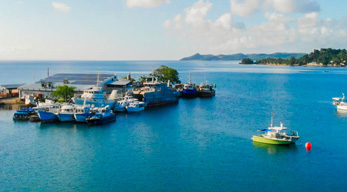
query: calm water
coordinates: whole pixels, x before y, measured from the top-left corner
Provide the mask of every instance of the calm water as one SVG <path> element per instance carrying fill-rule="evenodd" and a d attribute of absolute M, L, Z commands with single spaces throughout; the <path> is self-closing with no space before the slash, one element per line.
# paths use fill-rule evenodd
<path fill-rule="evenodd" d="M 347 92 L 347 71 L 343 68 L 286 67 L 268 66 L 252 66 L 238 65 L 234 62 L 189 62 L 167 61 L 129 61 L 103 62 L 92 61 L 88 62 L 0 62 L 0 84 L 30 82 L 45 77 L 49 66 L 51 75 L 58 72 L 95 72 L 98 67 L 104 72 L 116 73 L 122 76 L 130 72 L 136 77 L 149 72 L 162 64 L 178 69 L 182 80 L 188 81 L 188 73 L 192 72 L 192 81 L 198 83 L 206 81 L 217 84 L 216 98 L 208 99 L 181 99 L 178 104 L 148 110 L 134 114 L 119 114 L 115 123 L 92 128 L 82 124 L 47 124 L 11 121 L 14 110 L 0 109 L 0 190 L 7 191 L 210 191 L 346 191 L 347 153 L 347 114 L 338 113 L 332 103 L 331 97 L 340 96 L 342 92 Z M 250 138 L 260 129 L 265 128 L 270 124 L 271 111 L 275 112 L 275 125 L 281 121 L 290 128 L 298 131 L 301 137 L 295 146 L 278 146 L 255 144 Z M 304 147 L 305 142 L 312 142 L 312 150 L 307 152 Z"/>

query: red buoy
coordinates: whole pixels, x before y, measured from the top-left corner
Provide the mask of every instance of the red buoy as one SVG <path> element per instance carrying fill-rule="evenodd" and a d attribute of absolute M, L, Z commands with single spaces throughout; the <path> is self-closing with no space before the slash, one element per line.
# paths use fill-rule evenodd
<path fill-rule="evenodd" d="M 312 145 L 310 144 L 312 143 L 308 142 L 305 144 L 305 148 L 308 150 L 311 150 Z"/>

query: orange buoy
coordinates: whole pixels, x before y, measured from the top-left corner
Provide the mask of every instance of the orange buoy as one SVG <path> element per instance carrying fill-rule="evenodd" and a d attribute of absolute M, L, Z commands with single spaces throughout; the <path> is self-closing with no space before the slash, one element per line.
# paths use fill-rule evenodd
<path fill-rule="evenodd" d="M 311 150 L 312 145 L 310 144 L 312 143 L 308 142 L 305 144 L 305 148 L 308 150 Z"/>

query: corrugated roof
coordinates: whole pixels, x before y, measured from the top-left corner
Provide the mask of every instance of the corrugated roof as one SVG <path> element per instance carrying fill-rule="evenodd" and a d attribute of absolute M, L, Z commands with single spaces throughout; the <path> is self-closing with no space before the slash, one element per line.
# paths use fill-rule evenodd
<path fill-rule="evenodd" d="M 54 90 L 59 86 L 68 85 L 66 86 L 76 87 L 75 90 L 76 91 L 82 91 L 88 89 L 90 89 L 96 85 L 88 85 L 72 84 L 67 84 L 59 83 L 55 83 L 53 88 Z M 30 90 L 34 89 L 35 90 L 52 90 L 48 88 L 43 88 L 40 83 L 30 83 L 19 87 L 21 89 L 25 89 Z"/>
<path fill-rule="evenodd" d="M 25 84 L 7 84 L 5 85 L 0 85 L 0 87 L 3 87 L 7 89 L 15 89 Z"/>
<path fill-rule="evenodd" d="M 130 83 L 131 83 L 131 81 L 126 79 L 118 79 L 118 81 L 110 82 L 112 83 L 108 83 L 106 84 L 113 85 L 126 85 Z"/>
<path fill-rule="evenodd" d="M 65 80 L 63 79 L 68 79 L 70 85 L 71 84 L 90 85 L 95 85 L 97 84 L 97 80 L 98 74 L 94 74 L 92 73 L 88 74 L 84 73 L 58 73 L 56 74 L 48 77 L 37 82 L 38 83 L 42 81 L 47 82 L 62 82 Z M 100 74 L 99 77 L 100 82 L 102 82 L 106 80 L 106 79 L 115 76 L 112 74 Z"/>

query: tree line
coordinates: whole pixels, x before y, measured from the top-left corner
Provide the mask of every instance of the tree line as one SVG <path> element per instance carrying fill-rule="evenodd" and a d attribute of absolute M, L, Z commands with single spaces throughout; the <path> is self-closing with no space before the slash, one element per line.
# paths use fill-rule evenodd
<path fill-rule="evenodd" d="M 293 65 L 306 65 L 309 63 L 315 62 L 318 64 L 328 65 L 329 64 L 341 65 L 342 64 L 344 65 L 347 61 L 347 53 L 346 49 L 337 49 L 327 48 L 323 48 L 319 50 L 314 49 L 314 51 L 299 58 L 292 57 L 288 59 L 278 58 L 267 58 L 255 61 L 254 63 L 257 64 L 274 64 Z M 249 62 L 249 60 L 245 60 L 245 62 L 247 61 Z M 246 64 L 250 64 L 252 63 L 244 63 Z M 243 62 L 242 60 L 241 63 Z"/>

